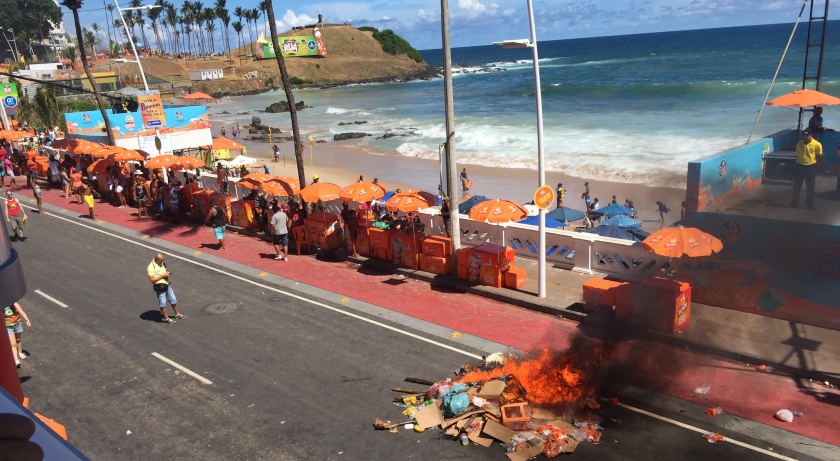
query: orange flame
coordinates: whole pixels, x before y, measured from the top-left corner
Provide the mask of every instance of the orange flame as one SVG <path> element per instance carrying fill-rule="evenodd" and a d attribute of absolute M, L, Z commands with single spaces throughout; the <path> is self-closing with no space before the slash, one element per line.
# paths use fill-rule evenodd
<path fill-rule="evenodd" d="M 500 367 L 487 371 L 480 370 L 472 371 L 458 379 L 462 382 L 485 382 L 506 375 L 514 375 L 527 393 L 526 400 L 532 404 L 546 407 L 577 403 L 596 393 L 596 386 L 594 382 L 597 372 L 607 355 L 606 347 L 581 348 L 573 346 L 568 352 L 553 352 L 545 348 L 536 356 L 520 360 L 513 358 L 508 360 Z M 585 345 L 579 342 L 577 346 Z"/>

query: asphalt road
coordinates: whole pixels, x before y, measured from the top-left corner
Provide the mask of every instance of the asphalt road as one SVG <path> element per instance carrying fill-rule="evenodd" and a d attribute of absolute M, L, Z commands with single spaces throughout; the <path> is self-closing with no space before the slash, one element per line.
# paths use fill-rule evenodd
<path fill-rule="evenodd" d="M 20 371 L 32 409 L 67 425 L 70 442 L 93 460 L 284 460 L 505 459 L 502 447 L 462 446 L 435 429 L 421 434 L 401 429 L 396 434 L 372 429 L 374 418 L 399 420 L 401 409 L 393 404 L 391 387 L 423 387 L 402 382 L 406 375 L 441 380 L 472 357 L 302 300 L 263 289 L 225 274 L 167 256 L 180 308 L 189 318 L 174 325 L 160 324 L 156 301 L 144 271 L 155 252 L 52 216 L 30 214 L 27 242 L 13 244 L 23 259 L 30 290 L 22 302 L 34 325 L 24 333 L 24 349 L 31 354 Z M 620 407 L 605 408 L 603 444 L 581 444 L 573 459 L 625 460 L 678 459 L 770 460 L 776 458 L 731 443 L 709 444 L 696 432 Z M 486 353 L 433 334 L 419 324 L 401 325 L 369 313 L 354 313 L 472 354 Z M 662 411 L 639 402 L 630 403 L 692 426 L 714 428 L 677 411 Z M 213 383 L 204 383 L 151 354 L 157 353 Z M 725 433 L 729 436 L 767 450 L 769 446 L 745 434 Z M 337 299 L 315 299 L 323 305 L 349 310 Z M 383 285 L 383 296 L 400 296 L 396 288 Z M 774 450 L 798 459 L 808 459 L 775 446 Z M 65 304 L 67 309 L 37 293 L 35 289 Z M 192 259 L 194 250 L 182 247 L 181 255 Z M 61 216 L 88 225 L 97 225 L 73 216 Z M 310 298 L 304 286 L 299 294 Z M 270 281 L 253 277 L 260 284 Z"/>

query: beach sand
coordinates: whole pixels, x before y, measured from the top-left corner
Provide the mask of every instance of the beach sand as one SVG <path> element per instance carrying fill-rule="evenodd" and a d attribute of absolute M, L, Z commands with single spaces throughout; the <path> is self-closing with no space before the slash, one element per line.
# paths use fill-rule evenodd
<path fill-rule="evenodd" d="M 390 153 L 367 152 L 352 141 L 317 143 L 312 148 L 311 164 L 309 144 L 306 140 L 305 170 L 307 182 L 311 182 L 312 174 L 318 174 L 321 182 L 330 182 L 344 187 L 358 180 L 360 174 L 367 182 L 377 178 L 386 189 L 419 189 L 437 194 L 440 174 L 438 162 Z M 650 187 L 640 184 L 628 184 L 573 177 L 556 172 L 546 172 L 547 184 L 554 188 L 561 182 L 566 192 L 564 206 L 582 211 L 585 206 L 581 195 L 584 191 L 584 182 L 589 182 L 592 199 L 598 198 L 602 207 L 608 205 L 615 194 L 619 204 L 624 204 L 625 199 L 633 200 L 639 216 L 646 230 L 651 231 L 660 228 L 660 220 L 655 201 L 662 200 L 672 211 L 666 215 L 666 226 L 680 219 L 680 204 L 685 198 L 685 191 L 677 188 Z M 466 166 L 469 179 L 475 184 L 469 194 L 512 200 L 521 203 L 531 202 L 538 186 L 536 170 L 516 168 L 494 168 L 459 163 L 458 172 Z M 272 162 L 271 144 L 239 140 L 247 149 L 247 155 L 261 160 L 254 167 L 268 165 L 272 175 L 298 177 L 292 142 L 276 143 L 281 149 L 281 162 Z M 217 135 L 220 126 L 213 126 L 213 133 Z"/>

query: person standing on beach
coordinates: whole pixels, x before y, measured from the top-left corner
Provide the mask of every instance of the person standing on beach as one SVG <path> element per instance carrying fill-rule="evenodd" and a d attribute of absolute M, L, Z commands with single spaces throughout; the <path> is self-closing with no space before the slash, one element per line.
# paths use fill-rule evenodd
<path fill-rule="evenodd" d="M 27 220 L 27 216 L 25 211 L 18 200 L 13 197 L 13 193 L 9 190 L 5 192 L 7 197 L 6 206 L 6 220 L 11 223 L 12 228 L 14 232 L 14 237 L 11 238 L 12 241 L 20 240 L 21 242 L 26 241 L 26 238 L 23 234 L 23 229 Z"/>
<path fill-rule="evenodd" d="M 25 321 L 28 328 L 31 328 L 31 323 L 29 318 L 18 302 L 4 308 L 4 318 L 15 361 L 16 367 L 20 369 L 21 365 L 20 360 L 27 358 L 23 351 L 21 339 L 23 328 L 22 322 Z"/>
<path fill-rule="evenodd" d="M 280 148 L 275 144 L 272 146 L 274 158 L 274 163 L 279 162 L 280 154 Z"/>
<path fill-rule="evenodd" d="M 224 126 L 222 126 L 220 130 L 220 133 L 222 137 L 226 136 L 226 130 Z"/>
<path fill-rule="evenodd" d="M 469 180 L 467 176 L 466 168 L 463 168 L 462 172 L 460 174 L 460 178 L 462 185 L 462 191 L 464 192 L 468 192 L 469 188 L 467 184 Z"/>
<path fill-rule="evenodd" d="M 657 211 L 659 212 L 661 223 L 664 224 L 665 220 L 665 219 L 664 215 L 670 211 L 670 210 L 663 202 L 659 201 L 656 202 L 657 207 Z"/>
<path fill-rule="evenodd" d="M 789 206 L 796 209 L 799 205 L 799 197 L 803 181 L 806 186 L 806 205 L 809 210 L 814 210 L 815 185 L 816 177 L 819 171 L 819 162 L 822 157 L 823 153 L 821 144 L 813 138 L 813 133 L 807 128 L 802 134 L 802 139 L 796 144 L 796 153 L 797 157 L 795 169 L 795 175 L 792 198 Z"/>
<path fill-rule="evenodd" d="M 582 199 L 584 199 L 587 210 L 589 208 L 591 204 L 590 191 L 589 183 L 585 181 L 584 187 L 585 185 L 585 191 L 582 195 Z"/>
<path fill-rule="evenodd" d="M 219 250 L 226 250 L 224 239 L 225 228 L 228 218 L 224 210 L 218 206 L 213 206 L 209 211 L 204 221 L 205 226 L 209 223 L 213 228 L 215 236 L 219 243 Z"/>
<path fill-rule="evenodd" d="M 153 285 L 154 292 L 158 300 L 159 307 L 164 323 L 170 324 L 174 324 L 175 320 L 169 317 L 166 311 L 166 307 L 167 301 L 171 305 L 177 319 L 186 319 L 186 316 L 180 314 L 177 304 L 177 300 L 169 280 L 171 274 L 166 267 L 163 254 L 157 253 L 147 268 L 147 273 L 149 280 Z"/>
<path fill-rule="evenodd" d="M 319 177 L 316 173 L 312 178 L 312 182 L 309 184 L 312 185 L 317 184 L 319 181 Z"/>
<path fill-rule="evenodd" d="M 556 191 L 557 209 L 563 208 L 563 201 L 565 197 L 565 191 L 564 191 L 562 183 L 558 183 Z"/>
<path fill-rule="evenodd" d="M 272 233 L 272 240 L 274 248 L 277 254 L 275 260 L 288 261 L 288 240 L 289 222 L 288 217 L 283 209 L 278 206 L 275 206 L 273 215 L 270 222 Z"/>

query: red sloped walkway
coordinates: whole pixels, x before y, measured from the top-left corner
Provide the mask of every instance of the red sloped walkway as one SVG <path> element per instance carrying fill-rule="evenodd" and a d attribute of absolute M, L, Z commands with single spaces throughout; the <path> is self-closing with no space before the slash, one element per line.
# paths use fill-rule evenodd
<path fill-rule="evenodd" d="M 500 343 L 525 351 L 534 351 L 544 347 L 564 351 L 581 332 L 577 323 L 534 312 L 474 295 L 441 291 L 424 282 L 405 279 L 405 283 L 396 283 L 394 276 L 363 272 L 349 262 L 328 262 L 309 257 L 290 256 L 289 262 L 275 261 L 272 245 L 260 239 L 229 232 L 226 236 L 227 251 L 217 251 L 212 230 L 208 227 L 198 227 L 191 223 L 176 225 L 134 216 L 135 210 L 115 207 L 98 201 L 95 208 L 96 218 L 204 252 L 211 252 L 232 261 L 336 293 L 336 300 L 347 296 L 465 333 Z M 797 381 L 790 377 L 761 372 L 742 363 L 729 361 L 676 348 L 652 341 L 628 341 L 618 344 L 611 360 L 628 370 L 628 378 L 652 390 L 711 407 L 720 406 L 724 411 L 840 446 L 840 410 L 840 392 L 823 385 Z M 87 206 L 70 203 L 54 189 L 43 188 L 43 201 L 66 209 L 69 217 L 87 214 Z M 772 418 L 776 411 L 783 408 L 805 413 L 792 423 L 783 423 Z M 709 393 L 699 398 L 690 396 L 702 384 L 712 385 Z M 22 195 L 31 197 L 30 191 L 19 189 Z"/>

